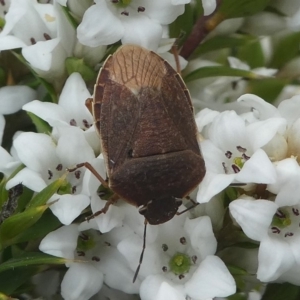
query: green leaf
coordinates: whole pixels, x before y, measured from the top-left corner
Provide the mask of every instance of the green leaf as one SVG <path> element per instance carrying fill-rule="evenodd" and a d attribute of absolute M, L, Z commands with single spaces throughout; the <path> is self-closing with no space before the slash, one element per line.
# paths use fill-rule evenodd
<path fill-rule="evenodd" d="M 248 42 L 238 48 L 238 52 L 237 57 L 241 60 L 245 62 L 249 65 L 251 69 L 264 66 L 265 64 L 265 59 L 263 51 L 261 45 L 260 41 L 257 38 L 249 40 L 248 38 Z"/>
<path fill-rule="evenodd" d="M 237 266 L 231 265 L 226 265 L 229 271 L 233 276 L 241 275 L 245 276 L 243 275 L 248 275 L 248 272 L 244 269 Z"/>
<path fill-rule="evenodd" d="M 52 214 L 51 210 L 46 210 L 40 219 L 34 224 L 29 228 L 25 230 L 10 241 L 14 244 L 31 241 L 45 237 L 48 233 L 53 231 L 57 229 L 57 228 L 61 226 L 61 224 L 57 218 Z"/>
<path fill-rule="evenodd" d="M 262 78 L 264 79 L 256 80 L 249 81 L 248 92 L 256 95 L 271 103 L 273 102 L 282 90 L 287 83 L 287 80 L 280 79 L 276 78 Z"/>
<path fill-rule="evenodd" d="M 298 286 L 293 285 L 289 283 L 285 283 L 281 284 L 277 283 L 270 283 L 272 284 L 268 284 L 264 294 L 261 300 L 298 300 L 300 297 L 300 287 Z"/>
<path fill-rule="evenodd" d="M 226 298 L 228 300 L 247 300 L 248 298 L 246 294 L 244 293 L 239 293 L 232 295 Z"/>
<path fill-rule="evenodd" d="M 270 0 L 223 0 L 219 8 L 218 13 L 224 15 L 226 19 L 231 18 L 235 18 L 249 16 L 261 11 L 267 6 Z"/>
<path fill-rule="evenodd" d="M 67 173 L 65 173 L 65 174 L 50 184 L 46 187 L 31 200 L 27 208 L 28 209 L 41 206 L 45 204 L 59 189 L 61 187 L 68 184 L 68 183 L 66 180 Z"/>
<path fill-rule="evenodd" d="M 0 265 L 0 291 L 9 295 L 13 293 L 21 286 L 25 283 L 27 283 L 26 286 L 30 285 L 28 282 L 32 276 L 40 272 L 45 269 L 45 265 L 61 265 L 71 261 L 70 260 L 63 258 L 53 256 L 43 253 L 29 253 L 24 253 L 17 258 L 13 258 L 5 262 Z"/>
<path fill-rule="evenodd" d="M 42 205 L 44 206 L 35 207 L 28 209 L 24 212 L 13 215 L 4 220 L 0 227 L 0 250 L 12 244 L 15 237 L 31 226 L 38 221 L 44 212 L 50 205 Z"/>
<path fill-rule="evenodd" d="M 30 112 L 27 112 L 28 115 L 31 119 L 35 126 L 38 133 L 42 133 L 49 134 L 52 130 L 51 126 L 45 121 L 40 118 L 34 114 Z"/>
<path fill-rule="evenodd" d="M 193 55 L 202 55 L 209 52 L 222 49 L 229 48 L 234 48 L 242 46 L 247 45 L 249 41 L 243 36 L 236 37 L 232 37 L 216 36 L 204 42 L 198 46 Z"/>
<path fill-rule="evenodd" d="M 204 67 L 197 69 L 183 77 L 185 82 L 189 82 L 198 79 L 209 77 L 229 76 L 233 76 L 251 79 L 259 78 L 263 77 L 247 70 L 237 69 L 236 69 L 225 66 L 213 66 L 209 67 Z"/>
<path fill-rule="evenodd" d="M 274 68 L 280 68 L 285 64 L 292 59 L 298 54 L 299 54 L 300 32 L 295 32 L 282 38 L 274 48 L 273 46 L 273 51 L 274 51 L 270 66 Z"/>
<path fill-rule="evenodd" d="M 76 72 L 80 73 L 84 80 L 87 81 L 94 81 L 97 75 L 93 68 L 92 68 L 85 63 L 83 58 L 69 57 L 65 60 L 66 70 L 67 68 L 68 75 L 70 75 L 75 72 Z"/>
<path fill-rule="evenodd" d="M 64 264 L 71 261 L 70 259 L 62 258 L 39 252 L 27 252 L 29 253 L 25 253 L 17 258 L 13 258 L 7 261 L 6 261 L 0 265 L 0 273 L 9 270 L 21 267 L 26 267 L 32 265 L 59 264 Z"/>
<path fill-rule="evenodd" d="M 12 269 L 0 273 L 0 291 L 5 294 L 9 295 L 13 294 L 16 290 L 26 282 L 28 282 L 31 277 L 39 272 L 38 268 L 36 267 L 28 267 L 24 268 Z M 12 297 L 8 299 L 12 300 Z M 7 298 L 2 298 L 5 299 Z"/>

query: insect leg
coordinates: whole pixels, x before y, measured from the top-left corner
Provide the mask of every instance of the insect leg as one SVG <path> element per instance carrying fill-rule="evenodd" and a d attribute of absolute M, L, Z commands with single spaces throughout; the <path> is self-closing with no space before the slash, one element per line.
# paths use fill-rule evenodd
<path fill-rule="evenodd" d="M 148 223 L 146 219 L 145 218 L 144 227 L 143 244 L 142 252 L 141 253 L 138 267 L 137 268 L 133 278 L 133 283 L 134 283 L 138 275 L 140 268 L 141 264 L 142 264 L 144 252 L 146 247 L 146 231 L 147 223 Z"/>
<path fill-rule="evenodd" d="M 101 182 L 104 187 L 109 188 L 107 181 L 104 179 L 103 178 L 90 163 L 86 162 L 78 164 L 73 168 L 69 169 L 68 167 L 67 171 L 69 172 L 73 172 L 78 169 L 82 167 L 84 167 L 91 171 L 92 174 Z"/>
<path fill-rule="evenodd" d="M 90 216 L 86 218 L 86 221 L 88 221 L 103 213 L 105 214 L 108 210 L 110 205 L 115 203 L 119 198 L 120 197 L 116 194 L 113 194 L 106 203 L 104 207 L 100 210 L 96 212 Z"/>
<path fill-rule="evenodd" d="M 186 197 L 184 197 L 192 203 L 192 204 L 191 206 L 180 212 L 177 212 L 176 215 L 180 215 L 190 210 L 191 209 L 192 209 L 199 205 L 200 203 L 195 202 L 195 201 L 188 196 Z"/>

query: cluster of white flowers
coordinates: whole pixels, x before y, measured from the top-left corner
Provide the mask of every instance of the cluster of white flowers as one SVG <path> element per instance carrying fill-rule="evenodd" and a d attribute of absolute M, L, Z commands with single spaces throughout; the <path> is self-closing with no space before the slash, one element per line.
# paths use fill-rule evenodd
<path fill-rule="evenodd" d="M 108 211 L 87 222 L 78 223 L 73 221 L 90 205 L 93 214 L 104 207 L 105 203 L 98 191 L 99 183 L 92 173 L 83 167 L 67 174 L 69 193 L 55 194 L 48 201 L 58 200 L 49 207 L 61 223 L 62 227 L 50 233 L 42 240 L 39 248 L 42 252 L 69 259 L 68 268 L 60 287 L 63 298 L 69 300 L 90 299 L 94 294 L 122 299 L 135 299 L 137 293 L 142 300 L 203 300 L 232 295 L 236 292 L 236 282 L 217 252 L 217 240 L 214 234 L 220 232 L 226 212 L 219 196 L 229 185 L 238 185 L 236 199 L 229 204 L 230 217 L 249 239 L 259 242 L 259 249 L 252 253 L 252 258 L 257 266 L 257 279 L 263 282 L 279 281 L 300 285 L 300 198 L 300 160 L 300 95 L 282 101 L 277 108 L 254 95 L 246 94 L 239 97 L 232 106 L 235 110 L 225 110 L 224 103 L 219 106 L 221 111 L 205 108 L 196 115 L 196 121 L 201 137 L 201 147 L 206 166 L 206 175 L 193 196 L 201 205 L 192 211 L 175 217 L 168 222 L 157 226 L 148 226 L 146 248 L 142 265 L 136 281 L 132 282 L 138 263 L 143 244 L 144 219 L 133 206 L 121 201 L 111 206 Z M 184 12 L 184 6 L 189 0 L 115 0 L 97 0 L 93 1 L 67 0 L 40 1 L 32 0 L 0 0 L 0 12 L 5 20 L 5 25 L 0 35 L 0 51 L 19 48 L 28 65 L 37 75 L 51 83 L 56 90 L 62 89 L 57 103 L 43 102 L 41 94 L 26 86 L 8 86 L 0 88 L 0 143 L 5 126 L 4 115 L 14 113 L 21 108 L 47 122 L 52 128 L 52 133 L 17 132 L 10 153 L 0 146 L 0 171 L 7 178 L 22 164 L 26 166 L 7 182 L 6 189 L 10 189 L 20 183 L 37 193 L 64 174 L 66 169 L 82 162 L 88 162 L 105 178 L 106 172 L 99 141 L 93 122 L 93 118 L 85 105 L 85 99 L 92 97 L 81 75 L 75 72 L 66 79 L 65 59 L 70 56 L 84 59 L 94 67 L 103 59 L 107 46 L 116 42 L 137 44 L 156 51 L 168 52 L 172 43 L 165 32 L 165 25 L 171 23 Z M 214 100 L 210 107 L 217 107 L 225 98 L 233 98 L 244 91 L 244 85 L 232 92 L 229 88 L 223 93 L 230 82 L 239 80 L 220 78 L 201 82 L 195 81 L 189 85 L 195 103 L 202 107 L 209 100 Z M 40 289 L 37 282 L 43 277 L 49 278 L 49 272 L 35 279 L 40 296 L 49 296 L 59 289 L 57 279 L 51 291 Z M 215 1 L 202 0 L 205 14 L 210 14 L 216 7 Z M 252 72 L 271 77 L 277 70 L 261 68 Z M 235 58 L 229 58 L 230 64 L 236 68 L 250 69 Z M 72 14 L 66 14 L 66 5 Z M 76 30 L 72 22 L 79 24 Z"/>

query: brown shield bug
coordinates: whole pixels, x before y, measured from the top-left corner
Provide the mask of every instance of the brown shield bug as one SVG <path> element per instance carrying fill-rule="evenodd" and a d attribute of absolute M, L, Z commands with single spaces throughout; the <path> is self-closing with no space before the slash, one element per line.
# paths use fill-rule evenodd
<path fill-rule="evenodd" d="M 189 93 L 181 77 L 168 63 L 155 53 L 136 45 L 123 45 L 113 55 L 108 57 L 99 73 L 94 90 L 94 97 L 89 103 L 101 141 L 103 155 L 105 160 L 108 179 L 107 183 L 88 163 L 76 165 L 79 167 L 84 165 L 90 169 L 104 185 L 108 186 L 115 194 L 103 209 L 95 214 L 105 213 L 111 203 L 120 198 L 137 207 L 148 223 L 154 225 L 163 223 L 173 218 L 182 202 L 181 198 L 187 196 L 202 180 L 205 174 L 205 164 L 198 143 L 198 131 L 194 120 L 193 109 Z"/>

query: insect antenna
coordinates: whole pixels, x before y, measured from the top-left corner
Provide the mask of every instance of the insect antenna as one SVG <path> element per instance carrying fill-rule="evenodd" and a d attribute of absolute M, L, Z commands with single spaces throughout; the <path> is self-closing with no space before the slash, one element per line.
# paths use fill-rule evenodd
<path fill-rule="evenodd" d="M 143 242 L 143 246 L 142 251 L 140 257 L 139 264 L 134 275 L 133 279 L 133 283 L 134 283 L 136 279 L 140 269 L 143 259 L 144 252 L 146 247 L 146 231 L 147 225 L 148 223 L 146 219 L 145 218 L 144 227 Z"/>

